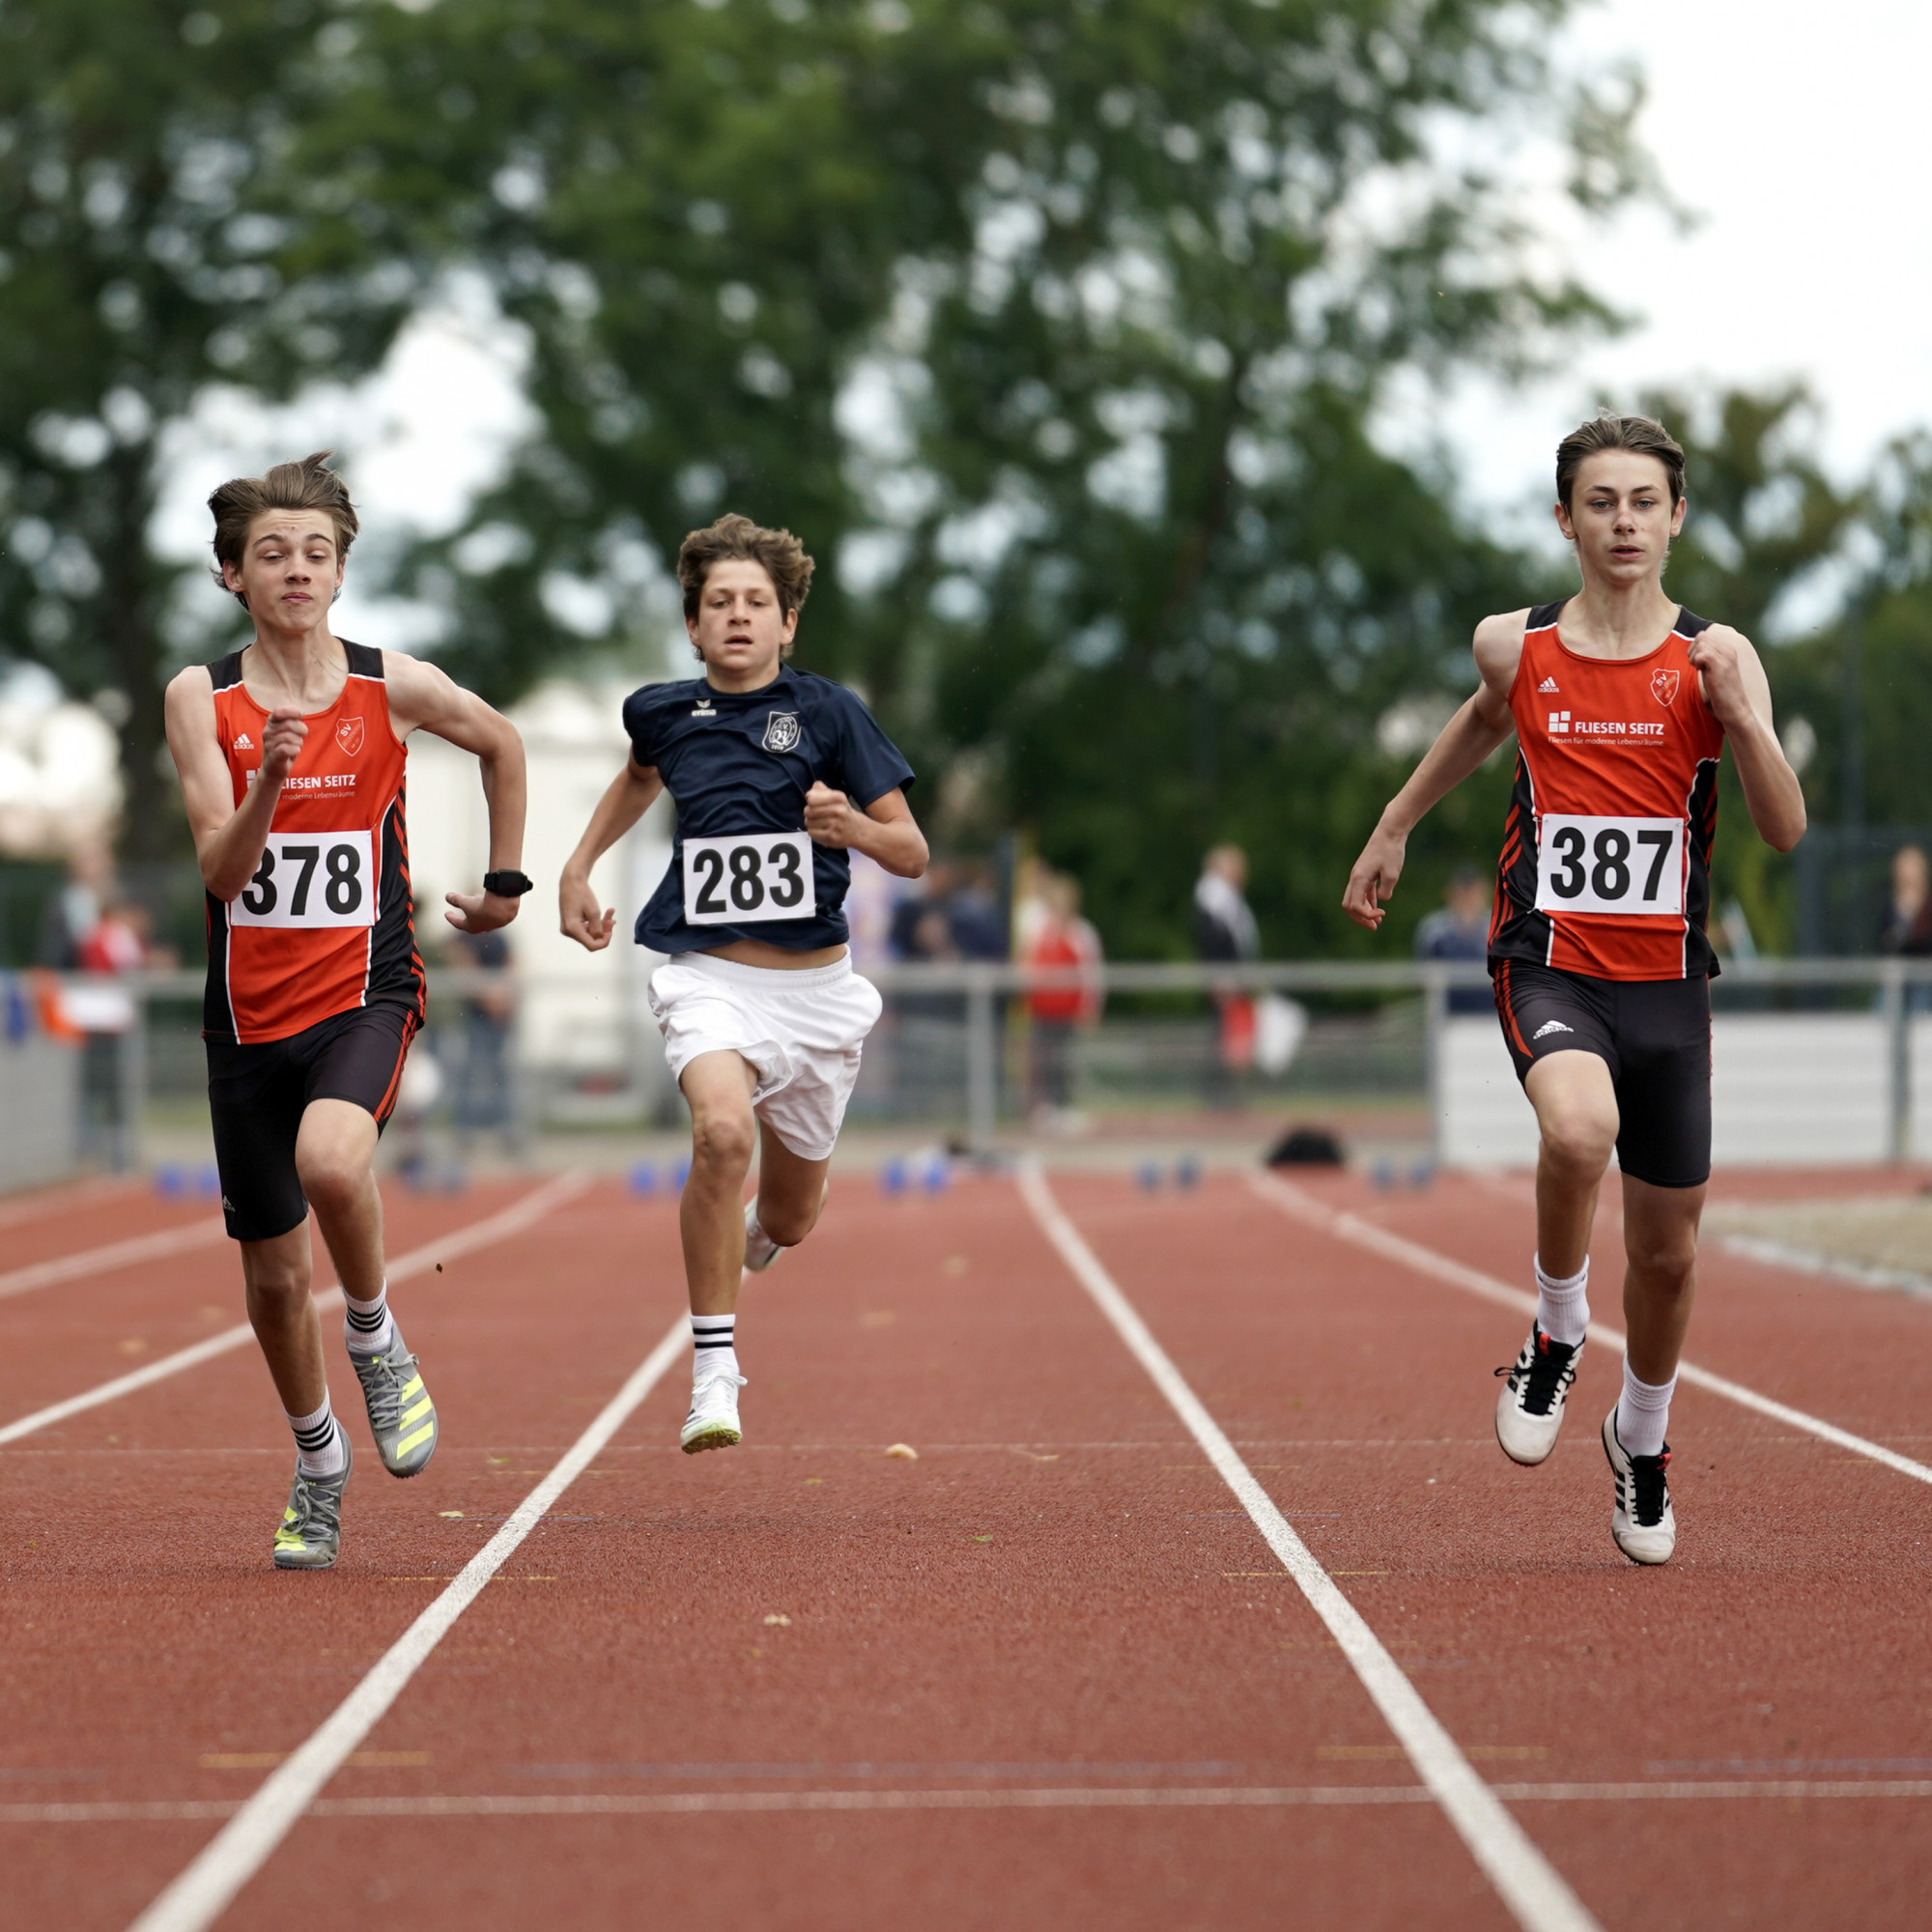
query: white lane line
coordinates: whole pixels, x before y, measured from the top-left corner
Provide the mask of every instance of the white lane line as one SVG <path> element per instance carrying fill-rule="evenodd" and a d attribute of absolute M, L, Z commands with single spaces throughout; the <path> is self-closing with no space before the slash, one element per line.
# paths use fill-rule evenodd
<path fill-rule="evenodd" d="M 430 1270 L 435 1264 L 517 1235 L 589 1186 L 589 1176 L 572 1172 L 545 1184 L 497 1215 L 431 1242 L 388 1264 L 386 1276 L 391 1286 Z M 253 1331 L 245 1321 L 195 1345 L 0 1427 L 1 1446 L 184 1372 L 253 1341 Z M 326 1312 L 341 1304 L 341 1289 L 333 1288 L 315 1295 L 317 1309 Z"/>
<path fill-rule="evenodd" d="M 206 1932 L 269 1859 L 334 1774 L 379 1722 L 448 1631 L 577 1477 L 584 1470 L 689 1345 L 689 1321 L 682 1315 L 582 1435 L 445 1589 L 428 1605 L 324 1723 L 256 1790 L 210 1843 L 133 1922 L 130 1932 Z"/>
<path fill-rule="evenodd" d="M 1342 1650 L 1426 1786 L 1524 1932 L 1595 1932 L 1598 1923 L 1472 1766 L 1353 1605 L 1309 1551 L 1058 1204 L 1035 1163 L 1020 1171 L 1019 1190 L 1045 1234 L 1219 1472 Z"/>
<path fill-rule="evenodd" d="M 0 1230 L 59 1214 L 69 1214 L 89 1203 L 110 1198 L 130 1197 L 144 1190 L 144 1183 L 137 1179 L 103 1179 L 68 1184 L 55 1190 L 11 1199 L 0 1205 Z"/>
<path fill-rule="evenodd" d="M 1302 1190 L 1270 1175 L 1250 1175 L 1248 1183 L 1261 1198 L 1282 1210 L 1339 1238 L 1380 1255 L 1421 1274 L 1524 1314 L 1535 1315 L 1535 1296 L 1347 1212 L 1330 1208 Z M 1924 1483 L 1932 1484 L 1932 1467 L 1686 1361 L 1679 1363 L 1679 1379 Z M 1589 1338 L 1622 1354 L 1626 1347 L 1625 1334 L 1592 1316 Z"/>
<path fill-rule="evenodd" d="M 224 1221 L 218 1217 L 156 1232 L 15 1268 L 0 1274 L 0 1298 L 8 1298 L 56 1284 L 72 1281 L 213 1244 L 225 1238 Z"/>
<path fill-rule="evenodd" d="M 400 1818 L 538 1817 L 797 1811 L 1211 1808 L 1412 1804 L 1435 1803 L 1432 1792 L 1418 1784 L 1394 1786 L 1268 1787 L 1068 1787 L 585 1794 L 469 1795 L 318 1799 L 301 1814 L 308 1818 Z M 1932 1799 L 1932 1779 L 1913 1780 L 1747 1780 L 1658 1783 L 1498 1784 L 1492 1791 L 1512 1803 L 1630 1803 L 1698 1800 Z M 0 1826 L 156 1822 L 213 1822 L 234 1818 L 245 1805 L 242 1800 L 0 1804 Z"/>
<path fill-rule="evenodd" d="M 1918 1299 L 1932 1299 L 1932 1279 L 1921 1273 L 1862 1264 L 1766 1237 L 1739 1234 L 1718 1235 L 1718 1246 L 1742 1258 L 1802 1273 L 1842 1280 L 1858 1286 L 1900 1293 Z"/>

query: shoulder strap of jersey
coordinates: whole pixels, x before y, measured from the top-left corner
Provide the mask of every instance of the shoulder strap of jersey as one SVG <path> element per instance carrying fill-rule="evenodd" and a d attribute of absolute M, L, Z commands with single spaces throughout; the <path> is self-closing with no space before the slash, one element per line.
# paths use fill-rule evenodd
<path fill-rule="evenodd" d="M 1680 606 L 1674 625 L 1675 634 L 1687 639 L 1692 639 L 1712 626 L 1714 621 L 1691 613 L 1684 607 Z"/>
<path fill-rule="evenodd" d="M 381 648 L 363 646 L 344 639 L 343 643 L 347 656 L 349 676 L 384 681 L 384 672 Z"/>
<path fill-rule="evenodd" d="M 242 668 L 242 652 L 238 650 L 207 666 L 212 681 L 213 690 L 217 693 L 242 684 L 243 680 Z"/>
<path fill-rule="evenodd" d="M 1565 599 L 1553 603 L 1532 608 L 1528 613 L 1525 624 L 1525 633 L 1547 630 L 1557 623 Z"/>

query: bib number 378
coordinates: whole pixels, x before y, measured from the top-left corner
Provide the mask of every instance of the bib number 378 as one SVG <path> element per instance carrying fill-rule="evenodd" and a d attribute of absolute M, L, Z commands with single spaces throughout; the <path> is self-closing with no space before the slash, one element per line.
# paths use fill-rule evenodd
<path fill-rule="evenodd" d="M 695 925 L 736 924 L 808 917 L 813 909 L 811 842 L 807 832 L 783 834 L 750 834 L 685 840 L 683 848 L 685 922 Z"/>
<path fill-rule="evenodd" d="M 1536 907 L 1539 911 L 1635 915 L 1682 915 L 1684 875 L 1683 854 L 1684 823 L 1676 819 L 1548 814 L 1542 819 Z"/>
<path fill-rule="evenodd" d="M 371 864 L 371 835 L 366 829 L 313 834 L 270 834 L 255 874 L 228 908 L 231 925 L 310 928 L 373 926 L 378 897 Z"/>

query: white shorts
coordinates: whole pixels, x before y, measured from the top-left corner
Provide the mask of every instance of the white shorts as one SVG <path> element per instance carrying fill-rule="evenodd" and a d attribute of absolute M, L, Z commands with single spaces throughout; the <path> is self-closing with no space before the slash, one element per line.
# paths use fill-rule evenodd
<path fill-rule="evenodd" d="M 823 967 L 799 970 L 754 967 L 698 952 L 675 954 L 649 978 L 648 998 L 666 1042 L 667 1060 L 676 1081 L 695 1058 L 713 1051 L 734 1051 L 752 1065 L 757 1077 L 753 1098 L 753 1110 L 790 1151 L 809 1161 L 831 1155 L 858 1072 L 865 1039 L 880 1016 L 883 1003 L 875 987 L 853 969 L 849 957 Z"/>

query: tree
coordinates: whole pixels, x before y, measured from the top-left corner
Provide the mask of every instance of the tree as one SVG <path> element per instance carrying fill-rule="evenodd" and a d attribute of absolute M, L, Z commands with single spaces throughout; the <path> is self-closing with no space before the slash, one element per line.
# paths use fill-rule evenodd
<path fill-rule="evenodd" d="M 95 697 L 120 732 L 126 788 L 126 846 L 138 857 L 179 848 L 182 819 L 162 765 L 161 689 L 176 661 L 173 606 L 182 572 L 156 555 L 151 535 L 162 440 L 211 384 L 249 379 L 286 395 L 309 374 L 375 359 L 407 308 L 400 286 L 355 306 L 360 340 L 346 339 L 324 265 L 285 254 L 283 227 L 244 202 L 301 112 L 340 83 L 355 31 L 331 0 L 213 0 L 190 10 L 145 0 L 9 0 L 0 14 L 0 631 L 8 654 L 44 664 L 71 692 Z"/>

